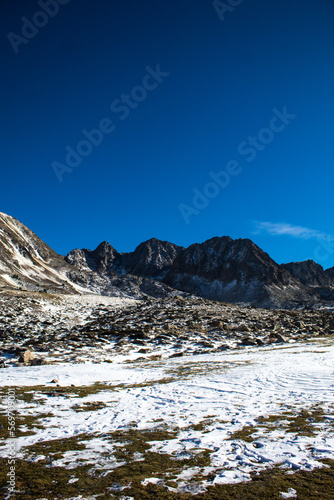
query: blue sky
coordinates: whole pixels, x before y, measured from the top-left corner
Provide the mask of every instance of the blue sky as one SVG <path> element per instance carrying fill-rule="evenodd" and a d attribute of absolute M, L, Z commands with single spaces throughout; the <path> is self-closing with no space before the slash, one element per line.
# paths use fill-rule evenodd
<path fill-rule="evenodd" d="M 155 237 L 185 246 L 216 236 L 250 238 L 279 262 L 314 259 L 326 268 L 334 266 L 333 190 L 334 130 L 334 3 L 330 0 L 275 0 L 241 1 L 238 6 L 226 8 L 228 1 L 216 4 L 203 0 L 163 1 L 105 0 L 86 1 L 72 0 L 31 2 L 2 0 L 0 17 L 2 66 L 1 79 L 1 134 L 2 170 L 1 211 L 18 218 L 58 252 L 64 254 L 76 247 L 94 248 L 105 239 L 120 251 L 132 251 L 141 241 Z"/>

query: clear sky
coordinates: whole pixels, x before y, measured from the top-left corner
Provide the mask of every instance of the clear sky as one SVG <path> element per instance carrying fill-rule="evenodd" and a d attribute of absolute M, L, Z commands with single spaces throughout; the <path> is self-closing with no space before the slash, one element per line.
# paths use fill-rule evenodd
<path fill-rule="evenodd" d="M 333 190 L 334 172 L 334 2 L 330 0 L 239 0 L 213 1 L 199 0 L 112 0 L 29 0 L 2 0 L 0 21 L 2 66 L 1 77 L 1 211 L 18 218 L 59 253 L 65 254 L 73 248 L 94 248 L 105 239 L 120 251 L 131 251 L 142 241 L 154 237 L 185 246 L 217 236 L 250 238 L 279 262 L 315 259 L 326 268 L 334 266 Z"/>

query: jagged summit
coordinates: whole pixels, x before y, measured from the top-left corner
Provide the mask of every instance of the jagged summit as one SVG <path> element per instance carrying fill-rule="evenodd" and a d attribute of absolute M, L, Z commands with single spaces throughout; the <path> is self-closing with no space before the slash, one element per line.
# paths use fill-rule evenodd
<path fill-rule="evenodd" d="M 288 272 L 283 269 L 261 249 L 249 239 L 238 239 L 234 240 L 229 237 L 216 237 L 199 244 L 194 244 L 179 254 L 165 279 L 168 285 L 185 291 L 211 299 L 229 302 L 236 302 L 280 304 L 282 300 L 286 302 L 297 300 L 308 301 L 313 300 L 312 294 Z"/>
<path fill-rule="evenodd" d="M 286 270 L 297 279 L 305 285 L 317 289 L 321 296 L 327 300 L 334 300 L 334 268 L 330 268 L 324 271 L 323 267 L 312 260 L 308 260 L 300 262 L 293 262 L 281 265 L 282 268 Z"/>
<path fill-rule="evenodd" d="M 285 264 L 283 263 L 281 267 L 289 272 L 303 283 L 309 286 L 313 286 L 326 287 L 331 285 L 331 279 L 322 266 L 316 263 L 312 260 L 307 260 L 300 262 L 293 262 Z"/>
<path fill-rule="evenodd" d="M 156 278 L 165 276 L 165 275 L 171 267 L 176 257 L 184 249 L 167 241 L 162 241 L 155 238 L 152 238 L 140 244 L 133 253 L 128 253 L 125 258 L 124 267 L 128 273 L 143 276 Z"/>
<path fill-rule="evenodd" d="M 99 244 L 95 250 L 81 249 L 73 249 L 65 258 L 66 262 L 84 271 L 93 271 L 101 274 L 106 273 L 114 274 L 114 267 L 120 262 L 120 254 L 107 242 L 105 241 Z"/>
<path fill-rule="evenodd" d="M 168 242 L 152 238 L 138 245 L 134 252 L 120 253 L 116 250 L 107 242 L 103 242 L 93 251 L 85 249 L 81 250 L 76 249 L 72 251 L 66 256 L 65 260 L 69 263 L 83 270 L 92 270 L 102 274 L 106 273 L 110 275 L 119 274 L 123 275 L 128 274 L 152 278 L 165 275 L 173 263 L 176 256 L 183 248 Z"/>

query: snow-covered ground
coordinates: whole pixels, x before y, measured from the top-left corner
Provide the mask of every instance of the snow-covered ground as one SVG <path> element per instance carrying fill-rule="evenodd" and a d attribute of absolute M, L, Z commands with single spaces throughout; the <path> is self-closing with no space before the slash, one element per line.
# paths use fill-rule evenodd
<path fill-rule="evenodd" d="M 205 355 L 151 361 L 147 360 L 126 362 L 46 365 L 34 367 L 10 367 L 2 371 L 1 387 L 36 388 L 35 397 L 29 404 L 18 397 L 18 410 L 21 415 L 51 414 L 44 419 L 42 428 L 34 428 L 34 434 L 16 438 L 19 456 L 36 460 L 43 458 L 30 455 L 29 446 L 37 442 L 76 436 L 83 433 L 91 436 L 84 450 L 66 452 L 52 464 L 75 468 L 80 463 L 89 463 L 103 470 L 110 470 L 119 464 L 112 454 L 117 444 L 110 438 L 112 431 L 126 430 L 133 426 L 140 430 L 155 429 L 162 425 L 175 433 L 175 438 L 151 442 L 152 450 L 178 458 L 189 458 L 204 450 L 210 450 L 211 464 L 200 471 L 198 467 L 185 467 L 177 481 L 182 491 L 193 476 L 199 473 L 203 476 L 202 488 L 209 484 L 234 483 L 250 479 L 250 473 L 279 464 L 292 471 L 323 466 L 320 460 L 334 457 L 334 343 L 331 337 L 308 342 L 243 349 Z M 57 380 L 62 388 L 73 386 L 73 396 L 45 394 L 38 386 L 54 387 L 53 379 Z M 303 432 L 292 426 L 293 419 L 304 410 L 306 421 L 313 432 Z M 83 397 L 78 396 L 76 388 L 99 382 L 96 392 Z M 77 406 L 100 402 L 96 409 L 77 412 Z M 9 444 L 2 440 L 0 444 L 0 455 L 6 456 Z M 249 439 L 245 439 L 238 432 L 246 429 Z M 318 419 L 312 420 L 314 410 L 318 410 Z M 6 410 L 5 399 L 0 409 Z M 204 479 L 210 474 L 210 482 Z M 159 479 L 147 478 L 148 482 Z"/>

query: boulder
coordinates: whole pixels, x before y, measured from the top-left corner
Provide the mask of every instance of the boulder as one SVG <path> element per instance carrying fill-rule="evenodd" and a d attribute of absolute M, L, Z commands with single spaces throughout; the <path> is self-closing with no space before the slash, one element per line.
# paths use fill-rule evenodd
<path fill-rule="evenodd" d="M 35 359 L 37 357 L 29 350 L 25 350 L 27 351 L 22 352 L 20 357 L 19 358 L 19 363 L 26 363 Z"/>
<path fill-rule="evenodd" d="M 239 324 L 238 326 L 234 327 L 232 331 L 241 332 L 249 332 L 249 330 L 248 326 L 247 326 L 243 323 Z"/>
<path fill-rule="evenodd" d="M 176 353 L 170 356 L 170 358 L 175 358 L 184 356 L 184 352 L 178 352 L 180 353 Z"/>
<path fill-rule="evenodd" d="M 287 342 L 288 340 L 287 338 L 282 335 L 278 334 L 276 338 L 276 341 L 274 342 L 279 343 Z"/>
<path fill-rule="evenodd" d="M 246 337 L 242 339 L 239 345 L 244 346 L 253 346 L 258 345 L 257 341 L 255 339 L 248 337 Z"/>
<path fill-rule="evenodd" d="M 36 358 L 35 356 L 35 358 L 31 360 L 30 365 L 31 366 L 39 366 L 45 364 L 45 361 L 43 359 L 39 358 Z"/>
<path fill-rule="evenodd" d="M 205 348 L 211 348 L 211 349 L 215 346 L 211 343 L 206 341 L 202 341 L 198 343 L 199 346 Z"/>
<path fill-rule="evenodd" d="M 230 348 L 227 344 L 223 344 L 218 347 L 218 351 L 224 351 L 230 349 Z"/>
<path fill-rule="evenodd" d="M 268 343 L 280 343 L 287 342 L 288 340 L 286 337 L 280 334 L 272 332 L 269 336 L 268 339 Z"/>
<path fill-rule="evenodd" d="M 224 323 L 220 320 L 217 319 L 210 321 L 209 324 L 212 328 L 223 330 L 224 328 Z"/>

